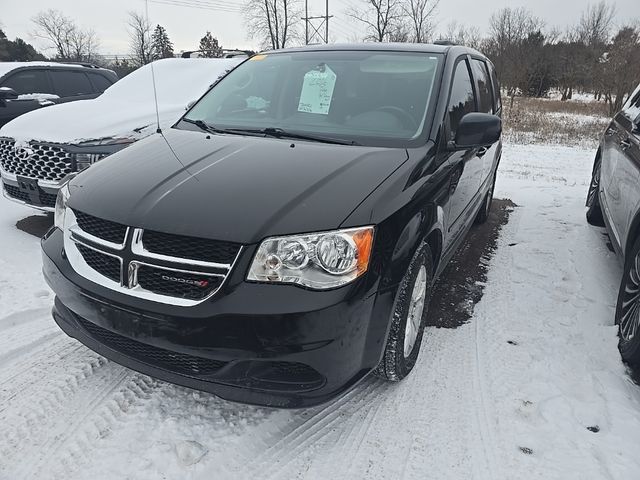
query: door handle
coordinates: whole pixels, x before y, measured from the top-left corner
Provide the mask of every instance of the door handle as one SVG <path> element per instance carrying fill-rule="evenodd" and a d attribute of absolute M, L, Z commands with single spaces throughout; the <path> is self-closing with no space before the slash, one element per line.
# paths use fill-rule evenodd
<path fill-rule="evenodd" d="M 631 147 L 631 143 L 628 139 L 620 142 L 620 146 L 622 150 L 626 150 Z"/>
<path fill-rule="evenodd" d="M 613 127 L 609 127 L 605 132 L 605 136 L 612 136 L 616 134 L 617 133 L 617 129 Z"/>
<path fill-rule="evenodd" d="M 483 156 L 487 153 L 488 149 L 487 147 L 482 147 L 480 148 L 479 148 L 476 154 L 478 157 L 482 157 Z"/>

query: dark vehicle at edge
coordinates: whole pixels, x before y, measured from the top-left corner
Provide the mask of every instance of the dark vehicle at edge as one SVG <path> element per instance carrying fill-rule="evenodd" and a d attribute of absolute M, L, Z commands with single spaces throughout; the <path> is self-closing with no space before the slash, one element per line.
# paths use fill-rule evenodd
<path fill-rule="evenodd" d="M 58 195 L 55 225 L 42 240 L 44 273 L 56 296 L 53 318 L 65 332 L 106 357 L 148 375 L 240 402 L 290 408 L 317 405 L 346 391 L 370 372 L 392 381 L 402 380 L 416 364 L 433 284 L 474 223 L 487 220 L 501 149 L 501 102 L 493 65 L 477 51 L 457 46 L 379 44 L 317 47 L 283 50 L 251 57 L 221 80 L 191 108 L 174 127 L 137 143 L 74 178 Z"/>
<path fill-rule="evenodd" d="M 593 225 L 606 227 L 615 250 L 623 264 L 623 273 L 616 306 L 615 321 L 619 328 L 619 349 L 623 359 L 636 367 L 640 365 L 640 170 L 640 86 L 631 94 L 622 109 L 612 120 L 601 139 L 594 163 L 591 181 L 587 197 L 587 220 Z"/>
<path fill-rule="evenodd" d="M 28 62 L 0 62 L 0 127 L 23 114 L 50 105 L 95 98 L 118 80 L 117 74 L 111 70 L 84 63 Z"/>

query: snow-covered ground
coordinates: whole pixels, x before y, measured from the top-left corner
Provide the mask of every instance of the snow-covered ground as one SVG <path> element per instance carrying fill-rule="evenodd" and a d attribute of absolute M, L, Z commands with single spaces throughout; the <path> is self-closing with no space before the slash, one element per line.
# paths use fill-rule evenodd
<path fill-rule="evenodd" d="M 322 407 L 296 411 L 282 411 L 238 405 L 152 379 L 107 361 L 59 332 L 48 314 L 52 299 L 41 277 L 38 240 L 15 229 L 15 223 L 30 212 L 0 200 L 0 479 L 243 479 L 247 478 L 366 479 L 640 479 L 640 388 L 632 382 L 617 353 L 613 313 L 621 269 L 602 232 L 585 224 L 583 206 L 594 152 L 557 146 L 506 145 L 495 196 L 512 200 L 518 205 L 498 239 L 498 247 L 490 261 L 485 291 L 469 323 L 455 329 L 427 329 L 417 368 L 404 382 L 392 385 L 368 378 L 343 397 Z"/>

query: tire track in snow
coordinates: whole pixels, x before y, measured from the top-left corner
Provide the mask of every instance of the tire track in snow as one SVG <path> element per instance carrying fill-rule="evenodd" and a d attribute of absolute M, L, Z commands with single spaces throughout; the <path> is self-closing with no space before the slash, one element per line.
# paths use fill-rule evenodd
<path fill-rule="evenodd" d="M 36 308 L 24 310 L 12 313 L 1 318 L 0 319 L 0 331 L 4 331 L 17 326 L 51 317 L 51 310 L 49 306 L 45 308 Z M 3 346 L 4 342 L 0 342 L 0 347 Z"/>
<path fill-rule="evenodd" d="M 0 371 L 0 413 L 11 407 L 14 400 L 28 394 L 33 390 L 37 391 L 50 384 L 50 378 L 60 375 L 66 378 L 69 374 L 68 370 L 69 366 L 75 367 L 78 361 L 82 364 L 89 358 L 96 358 L 97 355 L 93 354 L 76 342 L 64 336 L 60 336 L 47 343 L 36 342 L 31 350 L 23 350 L 21 355 L 4 362 Z M 76 363 L 66 364 L 70 356 Z M 78 354 L 81 357 L 75 358 Z"/>
<path fill-rule="evenodd" d="M 103 385 L 96 395 L 88 395 L 87 401 L 74 401 L 76 407 L 65 410 L 63 418 L 57 422 L 58 434 L 49 437 L 46 443 L 39 448 L 38 460 L 26 470 L 21 478 L 30 479 L 39 479 L 49 472 L 55 472 L 52 478 L 69 478 L 70 474 L 79 470 L 90 461 L 99 449 L 98 442 L 111 433 L 117 425 L 120 429 L 134 408 L 148 401 L 158 390 L 160 383 L 148 377 L 112 363 L 108 364 L 117 374 Z M 65 459 L 61 463 L 60 458 Z"/>
<path fill-rule="evenodd" d="M 100 387 L 100 381 L 110 380 L 101 374 L 96 374 L 106 365 L 106 361 L 94 355 L 81 355 L 77 358 L 53 364 L 35 364 L 36 376 L 24 380 L 18 389 L 10 395 L 11 402 L 0 412 L 0 422 L 3 426 L 3 434 L 6 441 L 0 444 L 0 455 L 5 461 L 15 455 L 22 455 L 24 446 L 35 445 L 50 434 L 50 429 L 58 417 L 74 404 L 78 390 L 87 392 Z"/>
<path fill-rule="evenodd" d="M 350 407 L 351 402 L 370 404 L 371 400 L 380 384 L 378 381 L 365 380 L 337 400 L 328 404 L 316 411 L 312 410 L 307 410 L 294 414 L 293 427 L 285 432 L 279 431 L 282 435 L 273 435 L 277 440 L 246 467 L 252 475 L 262 478 L 275 478 L 281 470 L 294 461 L 299 453 L 306 450 L 311 442 L 319 442 L 323 437 L 336 434 L 332 428 L 342 417 L 343 410 Z M 304 417 L 310 413 L 313 415 L 308 418 Z"/>

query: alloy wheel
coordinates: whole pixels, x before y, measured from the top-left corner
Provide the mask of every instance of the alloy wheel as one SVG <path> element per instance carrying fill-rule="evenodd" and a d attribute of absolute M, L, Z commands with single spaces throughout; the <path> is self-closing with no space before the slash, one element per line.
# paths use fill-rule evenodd
<path fill-rule="evenodd" d="M 587 206 L 590 207 L 593 205 L 596 200 L 599 188 L 600 172 L 601 166 L 599 160 L 595 167 L 589 189 L 588 193 L 587 202 Z"/>
<path fill-rule="evenodd" d="M 427 271 L 423 264 L 420 268 L 413 287 L 405 328 L 404 345 L 404 353 L 405 359 L 409 357 L 413 349 L 420 330 L 427 290 Z"/>
<path fill-rule="evenodd" d="M 638 332 L 638 328 L 640 324 L 640 252 L 638 252 L 633 260 L 625 282 L 622 300 L 622 310 L 619 322 L 620 336 L 623 341 L 629 341 L 633 339 Z"/>

